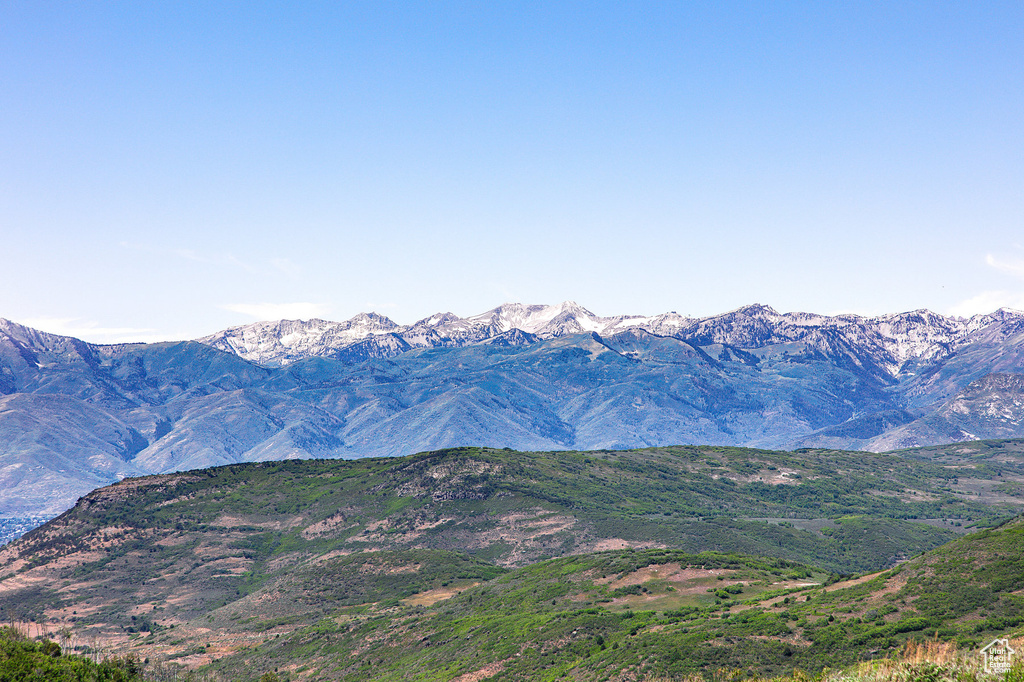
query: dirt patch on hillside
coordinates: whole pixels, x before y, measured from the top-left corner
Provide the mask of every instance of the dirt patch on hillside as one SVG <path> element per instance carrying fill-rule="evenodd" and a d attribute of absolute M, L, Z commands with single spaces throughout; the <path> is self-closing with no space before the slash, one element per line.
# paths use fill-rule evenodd
<path fill-rule="evenodd" d="M 483 548 L 495 544 L 505 544 L 512 547 L 511 553 L 496 562 L 502 565 L 509 566 L 519 565 L 529 558 L 532 550 L 540 550 L 550 543 L 555 544 L 555 534 L 573 530 L 578 522 L 574 517 L 555 514 L 538 509 L 535 513 L 514 512 L 487 518 L 495 527 L 474 532 L 457 528 L 453 529 L 452 534 L 457 536 L 470 548 Z M 469 523 L 478 522 L 483 519 L 472 519 Z"/>
<path fill-rule="evenodd" d="M 425 591 L 411 597 L 401 600 L 406 604 L 414 606 L 430 606 L 434 604 L 448 599 L 464 591 L 480 584 L 478 581 L 458 587 L 448 587 Z"/>
<path fill-rule="evenodd" d="M 393 521 L 388 519 L 379 520 L 368 523 L 363 530 L 345 540 L 349 542 L 372 543 L 393 544 L 391 543 L 408 544 L 413 543 L 429 531 L 446 523 L 457 520 L 453 517 L 442 517 L 434 520 L 428 520 L 424 518 L 418 518 L 403 532 L 395 532 L 395 525 Z"/>
<path fill-rule="evenodd" d="M 656 542 L 634 541 L 618 538 L 608 538 L 593 543 L 587 551 L 596 551 L 619 550 L 631 548 L 634 549 L 660 549 L 668 547 L 665 544 Z"/>
<path fill-rule="evenodd" d="M 510 658 L 505 660 L 492 663 L 474 672 L 464 674 L 452 680 L 452 682 L 479 682 L 485 679 L 495 676 L 504 670 Z"/>
<path fill-rule="evenodd" d="M 305 528 L 301 533 L 302 537 L 306 539 L 311 539 L 335 534 L 340 532 L 357 526 L 359 524 L 348 523 L 346 515 L 340 511 L 322 520 L 312 524 Z"/>
<path fill-rule="evenodd" d="M 508 545 L 509 551 L 496 562 L 506 566 L 519 565 L 546 551 L 560 554 L 566 538 L 556 536 L 570 531 L 574 532 L 578 551 L 589 551 L 588 545 L 580 542 L 582 534 L 577 529 L 578 520 L 574 517 L 537 508 L 492 516 L 417 518 L 411 525 L 407 522 L 397 527 L 389 520 L 379 520 L 367 524 L 363 531 L 348 538 L 346 542 L 371 543 L 379 548 L 397 545 L 405 545 L 415 548 L 431 548 L 436 546 L 436 539 L 443 533 L 445 542 L 452 541 L 469 550 L 486 548 L 496 544 Z M 628 546 L 653 546 L 629 544 Z"/>
<path fill-rule="evenodd" d="M 755 482 L 759 482 L 771 485 L 800 485 L 802 473 L 796 470 L 790 469 L 783 469 L 781 470 L 762 470 L 756 474 L 745 477 L 737 477 L 743 479 L 745 483 Z"/>
<path fill-rule="evenodd" d="M 769 485 L 800 485 L 802 482 L 801 474 L 793 469 L 786 471 L 763 471 L 756 474 L 744 475 L 733 473 L 718 473 L 712 474 L 711 478 L 717 480 L 721 478 L 725 478 L 739 484 L 746 484 L 756 482 L 763 483 Z"/>
<path fill-rule="evenodd" d="M 607 584 L 610 588 L 615 589 L 632 585 L 639 585 L 652 580 L 663 580 L 674 583 L 684 583 L 696 581 L 701 581 L 701 585 L 681 586 L 676 586 L 677 591 L 684 593 L 698 593 L 706 591 L 707 585 L 703 584 L 706 579 L 729 575 L 735 572 L 725 569 L 702 569 L 690 567 L 683 567 L 677 562 L 664 564 L 650 565 L 632 572 L 620 578 L 608 577 L 594 580 L 594 584 Z M 724 580 L 715 582 L 722 586 L 734 584 L 741 581 L 734 581 Z"/>
<path fill-rule="evenodd" d="M 0 585 L 0 593 L 16 592 L 44 584 L 48 584 L 50 577 L 42 571 L 38 569 L 10 577 L 4 580 Z"/>
<path fill-rule="evenodd" d="M 908 576 L 900 574 L 886 581 L 885 587 L 873 594 L 873 596 L 884 596 L 898 592 L 904 587 L 905 587 L 908 581 Z"/>
<path fill-rule="evenodd" d="M 425 475 L 435 479 L 441 479 L 453 476 L 463 477 L 469 474 L 477 475 L 481 475 L 485 473 L 496 473 L 501 471 L 503 467 L 498 464 L 476 460 L 463 460 L 456 462 L 446 462 L 432 466 Z"/>
<path fill-rule="evenodd" d="M 250 527 L 271 530 L 284 530 L 299 526 L 305 522 L 305 518 L 301 516 L 292 516 L 280 520 L 272 521 L 247 517 L 222 514 L 214 520 L 212 525 L 223 528 Z"/>
<path fill-rule="evenodd" d="M 825 587 L 824 592 L 830 592 L 862 584 L 875 579 L 880 576 L 883 572 L 878 572 L 866 575 L 856 579 L 839 582 Z"/>

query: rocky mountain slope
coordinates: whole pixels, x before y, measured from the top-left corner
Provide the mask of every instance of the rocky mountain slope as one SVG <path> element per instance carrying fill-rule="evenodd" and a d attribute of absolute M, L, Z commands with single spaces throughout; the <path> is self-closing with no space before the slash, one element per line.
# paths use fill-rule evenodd
<path fill-rule="evenodd" d="M 319 321 L 262 323 L 229 330 L 197 342 L 98 346 L 0 320 L 0 514 L 13 517 L 58 513 L 92 488 L 125 476 L 185 470 L 230 463 L 294 458 L 396 455 L 469 444 L 526 449 L 622 448 L 694 443 L 780 447 L 813 446 L 883 450 L 964 439 L 1024 436 L 1013 389 L 1024 370 L 1024 313 L 1005 311 L 964 320 L 921 311 L 873 318 L 781 313 L 759 305 L 700 320 L 676 315 L 599 317 L 570 302 L 555 306 L 506 305 L 468 319 L 441 313 L 406 327 L 371 313 L 340 323 Z"/>
<path fill-rule="evenodd" d="M 653 666 L 647 673 L 676 676 L 704 668 L 813 669 L 854 660 L 866 651 L 888 651 L 924 629 L 964 641 L 1001 633 L 1021 622 L 1019 525 L 964 538 L 955 549 L 905 562 L 911 557 L 1024 509 L 1024 441 L 1003 441 L 962 452 L 960 445 L 901 455 L 822 451 L 782 452 L 714 447 L 685 447 L 627 451 L 531 453 L 467 448 L 396 458 L 246 464 L 126 480 L 86 495 L 73 509 L 0 550 L 0 617 L 6 622 L 43 624 L 51 631 L 72 631 L 79 646 L 195 666 L 210 664 L 227 680 L 252 680 L 275 668 L 294 679 L 401 679 L 411 671 L 447 681 L 495 666 L 511 679 L 534 679 L 538 670 L 600 680 L 641 664 Z M 975 587 L 970 608 L 943 611 L 940 596 L 926 591 L 939 577 L 942 590 Z M 895 572 L 845 585 L 834 574 L 886 568 L 901 561 Z"/>

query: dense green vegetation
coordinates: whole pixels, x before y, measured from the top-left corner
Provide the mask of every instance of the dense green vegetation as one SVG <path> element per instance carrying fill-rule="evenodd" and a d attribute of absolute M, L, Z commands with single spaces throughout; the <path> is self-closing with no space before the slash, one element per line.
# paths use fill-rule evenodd
<path fill-rule="evenodd" d="M 141 682 L 143 666 L 133 657 L 109 658 L 101 662 L 95 662 L 87 657 L 64 654 L 60 645 L 52 640 L 32 641 L 13 627 L 0 627 L 0 680 L 7 682 L 36 682 L 43 680 L 50 682 Z"/>

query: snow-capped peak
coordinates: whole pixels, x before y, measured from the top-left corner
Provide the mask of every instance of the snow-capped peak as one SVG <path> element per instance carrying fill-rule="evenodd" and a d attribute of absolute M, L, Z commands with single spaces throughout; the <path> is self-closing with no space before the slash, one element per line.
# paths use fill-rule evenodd
<path fill-rule="evenodd" d="M 494 309 L 466 319 L 472 322 L 484 323 L 504 332 L 514 328 L 532 334 L 543 334 L 545 328 L 557 320 L 556 326 L 570 320 L 576 320 L 587 331 L 597 331 L 601 326 L 590 321 L 599 319 L 591 312 L 571 300 L 554 305 L 526 305 L 518 303 L 506 303 Z"/>
<path fill-rule="evenodd" d="M 799 341 L 831 352 L 837 342 L 869 354 L 873 363 L 895 377 L 909 361 L 946 355 L 989 325 L 1024 321 L 1024 312 L 1006 309 L 968 319 L 946 316 L 925 310 L 869 317 L 848 314 L 831 316 L 800 312 L 783 314 L 764 304 L 747 305 L 726 313 L 704 318 L 693 318 L 672 312 L 653 316 L 625 315 L 602 318 L 572 300 L 552 305 L 506 303 L 478 315 L 462 318 L 450 312 L 437 313 L 405 327 L 377 313 L 361 313 L 346 321 L 334 322 L 316 319 L 304 321 L 288 320 L 255 323 L 218 332 L 198 340 L 261 364 L 284 364 L 310 356 L 338 357 L 340 351 L 372 337 L 391 334 L 395 340 L 375 344 L 381 354 L 399 354 L 411 348 L 479 344 L 516 330 L 527 335 L 514 337 L 519 344 L 577 333 L 596 333 L 605 337 L 629 330 L 641 330 L 655 335 L 679 337 L 694 345 L 722 344 L 742 348 L 756 348 Z"/>

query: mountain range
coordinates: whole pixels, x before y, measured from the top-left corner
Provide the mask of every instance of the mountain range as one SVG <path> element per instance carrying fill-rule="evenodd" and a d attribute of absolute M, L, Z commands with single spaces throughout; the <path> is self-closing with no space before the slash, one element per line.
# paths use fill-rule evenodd
<path fill-rule="evenodd" d="M 740 348 L 757 348 L 789 342 L 802 342 L 828 349 L 826 338 L 840 339 L 869 353 L 885 372 L 895 377 L 911 369 L 905 366 L 910 360 L 929 361 L 959 347 L 973 333 L 1007 318 L 1024 319 L 1024 312 L 1004 309 L 992 314 L 963 318 L 942 316 L 926 310 L 868 318 L 855 315 L 828 316 L 803 313 L 780 314 L 769 306 L 755 304 L 709 318 L 694 318 L 671 312 L 653 316 L 624 315 L 602 318 L 570 300 L 554 306 L 511 303 L 465 319 L 450 313 L 439 313 L 404 327 L 377 313 L 362 313 L 345 322 L 282 320 L 234 327 L 197 340 L 264 366 L 280 366 L 311 357 L 331 357 L 341 359 L 395 356 L 415 348 L 456 347 L 485 343 L 520 345 L 573 334 L 596 333 L 604 338 L 631 331 L 687 340 L 699 346 L 724 345 Z"/>
<path fill-rule="evenodd" d="M 507 304 L 467 319 L 443 312 L 405 327 L 372 312 L 339 323 L 320 320 L 263 322 L 229 329 L 197 340 L 151 344 L 97 345 L 0 320 L 0 517 L 58 514 L 87 491 L 126 476 L 186 470 L 231 463 L 298 458 L 389 456 L 470 444 L 533 450 L 599 449 L 709 443 L 778 448 L 820 447 L 880 451 L 958 441 L 1024 436 L 1024 312 L 1005 310 L 965 319 L 921 311 L 872 317 L 782 313 L 758 304 L 704 319 L 676 315 L 600 317 L 572 302 L 551 306 Z"/>

